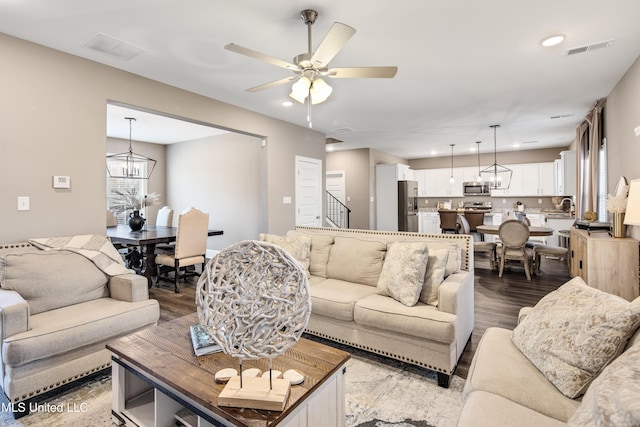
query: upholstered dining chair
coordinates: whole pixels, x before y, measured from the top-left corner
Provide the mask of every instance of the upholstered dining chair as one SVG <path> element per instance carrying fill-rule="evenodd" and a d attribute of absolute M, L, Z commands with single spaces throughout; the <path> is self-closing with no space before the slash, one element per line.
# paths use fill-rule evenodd
<path fill-rule="evenodd" d="M 499 277 L 503 276 L 504 265 L 507 260 L 517 260 L 523 263 L 527 280 L 531 280 L 531 265 L 534 258 L 533 249 L 525 247 L 530 235 L 528 226 L 523 221 L 515 220 L 508 220 L 502 223 L 499 228 L 499 235 L 502 245 L 498 255 L 499 259 Z"/>
<path fill-rule="evenodd" d="M 174 253 L 160 254 L 156 255 L 157 275 L 156 287 L 164 274 L 165 278 L 170 270 L 174 270 L 174 289 L 176 293 L 179 293 L 180 270 L 184 270 L 184 278 L 188 275 L 185 267 L 194 266 L 200 263 L 204 272 L 206 250 L 208 234 L 208 228 L 209 214 L 193 208 L 178 216 L 178 228 Z M 193 272 L 194 276 L 200 274 Z"/>
<path fill-rule="evenodd" d="M 173 222 L 173 210 L 168 206 L 164 206 L 157 212 L 156 222 L 156 226 L 171 227 Z"/>
<path fill-rule="evenodd" d="M 457 219 L 458 215 L 456 210 L 439 210 L 440 222 L 440 227 L 443 233 L 452 232 L 457 234 L 459 225 Z"/>
<path fill-rule="evenodd" d="M 473 242 L 474 246 L 474 253 L 487 253 L 489 257 L 490 264 L 490 268 L 495 271 L 496 267 L 496 243 L 491 242 L 479 241 L 475 241 L 475 238 Z M 458 223 L 460 224 L 460 228 L 461 234 L 471 234 L 470 225 L 466 217 L 461 215 L 462 216 L 458 216 Z"/>

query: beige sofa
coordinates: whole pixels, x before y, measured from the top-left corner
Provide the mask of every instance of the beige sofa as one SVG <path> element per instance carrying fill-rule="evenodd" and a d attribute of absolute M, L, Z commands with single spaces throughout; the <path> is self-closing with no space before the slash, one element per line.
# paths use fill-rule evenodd
<path fill-rule="evenodd" d="M 621 355 L 617 356 L 590 382 L 586 382 L 586 389 L 573 397 L 569 397 L 560 379 L 564 372 L 569 372 L 567 366 L 554 360 L 554 372 L 550 375 L 547 369 L 538 369 L 534 364 L 513 342 L 514 331 L 496 327 L 488 328 L 480 341 L 473 358 L 463 393 L 463 409 L 458 423 L 459 427 L 509 426 L 534 427 L 574 425 L 586 426 L 597 425 L 608 426 L 639 425 L 640 417 L 640 334 L 636 327 L 631 329 L 631 339 L 619 338 L 612 339 L 600 338 L 593 341 L 596 346 L 603 346 L 606 342 L 620 344 L 624 351 Z M 519 322 L 532 312 L 532 307 L 525 307 L 520 311 Z M 554 341 L 561 341 L 562 337 L 552 338 L 540 347 L 554 346 Z M 587 341 L 577 332 L 574 336 L 577 343 Z M 551 329 L 546 321 L 537 328 Z M 561 351 L 551 350 L 553 354 L 566 357 Z M 581 328 L 592 323 L 581 319 Z M 594 319 L 596 323 L 602 323 L 599 313 Z M 551 314 L 557 316 L 562 309 Z M 639 298 L 635 303 L 637 308 L 640 303 Z"/>
<path fill-rule="evenodd" d="M 470 235 L 429 235 L 413 233 L 327 228 L 298 227 L 287 234 L 287 238 L 303 236 L 310 241 L 310 255 L 305 267 L 309 269 L 312 314 L 305 332 L 324 338 L 437 371 L 439 385 L 446 387 L 473 329 L 474 323 L 474 291 L 473 254 Z M 442 270 L 444 280 L 435 290 L 432 303 L 428 304 L 421 300 L 409 306 L 391 297 L 379 294 L 379 278 L 391 267 L 387 250 L 393 242 L 425 242 L 431 259 L 432 254 L 445 254 L 446 272 Z M 283 242 L 281 237 L 261 235 L 261 239 L 282 245 L 298 259 L 295 247 L 286 247 L 292 242 Z M 398 266 L 396 277 L 401 275 L 406 266 Z"/>
<path fill-rule="evenodd" d="M 111 362 L 110 352 L 105 349 L 105 342 L 157 323 L 159 316 L 158 302 L 149 298 L 146 278 L 133 274 L 127 274 L 110 276 L 97 267 L 96 263 L 79 253 L 67 250 L 41 250 L 26 242 L 14 244 L 0 245 L 0 330 L 2 341 L 0 375 L 3 392 L 11 403 L 16 418 L 29 412 L 29 402 L 48 394 L 53 390 L 75 380 L 108 368 Z"/>

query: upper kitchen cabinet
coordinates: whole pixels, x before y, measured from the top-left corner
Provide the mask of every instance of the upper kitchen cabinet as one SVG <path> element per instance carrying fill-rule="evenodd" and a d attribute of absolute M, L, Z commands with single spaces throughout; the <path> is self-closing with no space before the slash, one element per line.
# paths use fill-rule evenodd
<path fill-rule="evenodd" d="M 454 168 L 453 173 L 454 183 L 450 182 L 452 172 L 450 168 L 440 168 L 436 169 L 423 169 L 414 171 L 416 180 L 418 183 L 418 197 L 463 197 L 463 187 L 462 183 L 464 178 L 463 168 Z"/>
<path fill-rule="evenodd" d="M 561 158 L 554 161 L 556 182 L 555 195 L 560 196 L 575 196 L 577 191 L 576 178 L 576 150 L 572 150 L 568 151 L 564 151 L 560 152 Z"/>
<path fill-rule="evenodd" d="M 549 162 L 547 163 L 534 163 L 522 165 L 524 178 L 523 185 L 523 192 L 522 196 L 551 196 L 555 195 L 556 180 L 555 179 L 555 166 L 553 162 Z"/>
<path fill-rule="evenodd" d="M 512 165 L 503 165 L 507 168 L 512 169 L 512 175 L 509 188 L 496 190 L 491 190 L 491 197 L 505 197 L 522 196 L 523 194 L 524 177 L 523 170 L 523 165 L 519 164 Z"/>
<path fill-rule="evenodd" d="M 415 180 L 414 172 L 416 172 L 414 170 L 410 169 L 409 165 L 399 164 L 394 165 L 396 166 L 397 180 Z"/>

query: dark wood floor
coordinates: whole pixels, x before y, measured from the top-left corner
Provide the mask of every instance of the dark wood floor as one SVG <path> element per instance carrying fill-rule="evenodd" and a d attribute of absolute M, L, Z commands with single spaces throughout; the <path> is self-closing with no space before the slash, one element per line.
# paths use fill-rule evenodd
<path fill-rule="evenodd" d="M 542 271 L 527 281 L 522 267 L 512 266 L 505 270 L 502 278 L 498 278 L 498 273 L 489 269 L 488 259 L 479 253 L 476 257 L 475 270 L 475 325 L 472 337 L 461 358 L 456 372 L 461 378 L 466 378 L 471 360 L 483 333 L 488 327 L 495 326 L 513 329 L 516 325 L 518 313 L 521 307 L 534 305 L 545 295 L 558 287 L 570 278 L 566 263 L 557 260 L 543 259 L 541 265 Z M 161 281 L 161 287 L 150 289 L 150 297 L 158 300 L 160 305 L 160 322 L 168 321 L 192 313 L 196 310 L 195 297 L 195 285 L 197 278 L 188 283 L 181 283 L 181 293 L 174 293 L 172 283 Z"/>

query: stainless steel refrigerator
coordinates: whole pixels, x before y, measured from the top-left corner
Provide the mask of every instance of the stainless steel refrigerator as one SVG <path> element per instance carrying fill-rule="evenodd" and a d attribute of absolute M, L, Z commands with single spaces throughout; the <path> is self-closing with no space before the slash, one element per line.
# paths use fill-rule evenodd
<path fill-rule="evenodd" d="M 418 185 L 417 181 L 398 181 L 398 231 L 418 232 Z"/>

